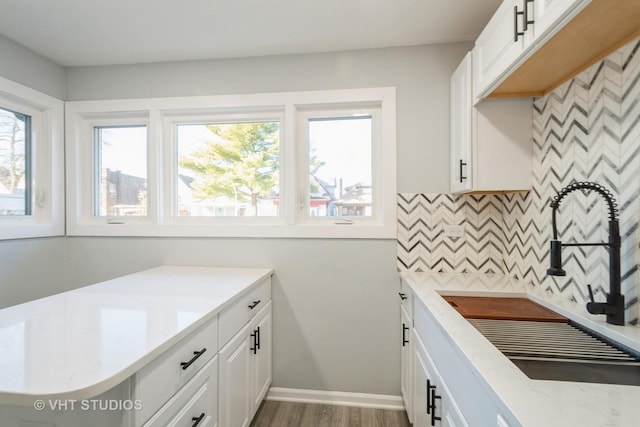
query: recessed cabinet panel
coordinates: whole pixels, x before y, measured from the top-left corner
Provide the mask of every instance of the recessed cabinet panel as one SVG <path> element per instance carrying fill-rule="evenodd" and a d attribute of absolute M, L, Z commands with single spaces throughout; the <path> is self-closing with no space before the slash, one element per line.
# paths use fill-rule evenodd
<path fill-rule="evenodd" d="M 250 349 L 254 360 L 253 365 L 252 396 L 253 400 L 252 405 L 252 412 L 254 415 L 267 393 L 272 381 L 272 303 L 269 301 L 265 307 L 256 316 L 253 321 L 253 330 L 254 337 L 253 350 Z"/>
<path fill-rule="evenodd" d="M 217 319 L 213 318 L 206 324 L 140 370 L 135 376 L 134 397 L 145 403 L 140 410 L 134 412 L 134 416 L 138 425 L 148 419 L 157 410 L 210 360 L 214 357 L 217 351 L 217 332 L 218 328 Z"/>
<path fill-rule="evenodd" d="M 192 425 L 191 419 L 203 416 L 199 425 L 215 426 L 217 422 L 217 375 L 218 371 L 217 358 L 215 358 L 200 370 L 196 376 L 167 402 L 143 427 L 179 426 L 186 425 Z M 141 400 L 143 407 L 145 402 Z"/>
<path fill-rule="evenodd" d="M 474 80 L 473 84 L 474 104 L 490 94 L 500 83 L 506 79 L 540 47 L 551 37 L 557 33 L 568 20 L 574 16 L 588 4 L 591 0 L 504 0 L 499 7 L 476 41 L 473 53 Z M 519 96 L 516 92 L 511 96 Z"/>
<path fill-rule="evenodd" d="M 531 23 L 531 28 L 530 37 L 532 37 L 532 43 L 539 43 L 545 36 L 549 35 L 550 31 L 566 17 L 570 15 L 575 9 L 584 7 L 591 0 L 534 0 L 527 5 Z"/>
<path fill-rule="evenodd" d="M 412 325 L 412 321 L 402 304 L 400 308 L 401 316 L 400 322 L 401 334 L 401 393 L 408 417 L 409 421 L 413 423 L 413 370 L 412 366 L 413 362 L 413 354 L 414 350 L 412 334 L 413 329 Z"/>
<path fill-rule="evenodd" d="M 474 51 L 474 58 L 473 62 L 475 67 L 474 96 L 476 100 L 480 99 L 485 96 L 492 84 L 499 79 L 522 54 L 525 48 L 524 13 L 522 7 L 523 0 L 504 0 L 476 41 Z"/>
<path fill-rule="evenodd" d="M 271 298 L 271 291 L 270 280 L 267 279 L 248 293 L 237 299 L 239 300 L 223 311 L 219 316 L 219 341 L 220 347 L 224 346 L 235 334 L 241 327 L 261 310 Z"/>
<path fill-rule="evenodd" d="M 532 138 L 532 112 L 533 102 L 531 98 L 486 100 L 474 106 L 471 101 L 472 83 L 472 62 L 476 58 L 468 53 L 451 77 L 450 154 L 450 188 L 452 193 L 473 192 L 501 192 L 530 190 L 531 184 L 533 143 Z"/>
<path fill-rule="evenodd" d="M 471 52 L 469 52 L 453 74 L 450 80 L 450 180 L 451 192 L 457 193 L 472 190 L 472 113 L 473 109 L 472 102 L 472 89 L 471 80 L 472 69 Z"/>
<path fill-rule="evenodd" d="M 251 419 L 250 392 L 251 388 L 250 353 L 251 342 L 250 338 L 251 324 L 248 323 L 219 353 L 220 360 L 219 383 L 219 427 L 245 427 L 249 425 Z"/>

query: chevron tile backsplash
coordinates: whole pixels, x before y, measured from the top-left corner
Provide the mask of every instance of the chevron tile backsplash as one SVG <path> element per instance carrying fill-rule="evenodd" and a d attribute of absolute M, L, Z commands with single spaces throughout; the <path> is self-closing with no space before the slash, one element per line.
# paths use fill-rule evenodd
<path fill-rule="evenodd" d="M 503 272 L 502 263 L 501 237 L 502 233 L 501 202 L 497 196 L 433 194 L 398 194 L 398 252 L 397 261 L 399 270 L 420 271 L 497 273 Z M 464 227 L 465 238 L 445 237 L 444 225 L 458 225 Z"/>
<path fill-rule="evenodd" d="M 640 255 L 638 229 L 640 222 L 640 52 L 640 39 L 636 39 L 543 97 L 534 100 L 533 125 L 533 187 L 531 192 L 496 195 L 398 194 L 398 240 L 397 265 L 400 270 L 422 271 L 503 272 L 579 302 L 586 301 L 587 284 L 593 285 L 596 300 L 604 300 L 603 293 L 608 291 L 608 252 L 602 247 L 563 248 L 563 256 L 567 277 L 550 277 L 546 275 L 551 227 L 550 199 L 558 190 L 572 182 L 585 180 L 599 182 L 614 193 L 619 205 L 622 242 L 622 287 L 627 303 L 626 321 L 637 323 L 639 315 L 638 299 Z M 596 195 L 576 192 L 564 199 L 558 214 L 559 235 L 563 241 L 595 242 L 607 239 L 607 219 L 604 202 Z M 442 228 L 444 224 L 464 225 L 465 239 L 445 237 Z"/>

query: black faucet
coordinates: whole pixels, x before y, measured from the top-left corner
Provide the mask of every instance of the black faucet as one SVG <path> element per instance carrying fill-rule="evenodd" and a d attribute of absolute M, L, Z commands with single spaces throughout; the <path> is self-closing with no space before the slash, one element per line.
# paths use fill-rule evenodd
<path fill-rule="evenodd" d="M 618 212 L 617 205 L 612 193 L 599 184 L 592 182 L 575 182 L 560 190 L 550 203 L 552 210 L 553 239 L 550 243 L 550 267 L 546 274 L 557 276 L 565 276 L 566 272 L 562 268 L 561 247 L 566 246 L 607 246 L 609 251 L 610 291 L 604 303 L 595 302 L 591 285 L 587 285 L 590 299 L 586 306 L 589 313 L 594 314 L 605 314 L 608 323 L 618 325 L 624 325 L 624 309 L 625 305 L 624 297 L 621 293 L 620 254 L 621 240 L 619 231 Z M 609 215 L 609 237 L 607 243 L 562 243 L 557 237 L 556 212 L 563 198 L 574 190 L 585 190 L 594 191 L 603 197 L 608 205 Z"/>

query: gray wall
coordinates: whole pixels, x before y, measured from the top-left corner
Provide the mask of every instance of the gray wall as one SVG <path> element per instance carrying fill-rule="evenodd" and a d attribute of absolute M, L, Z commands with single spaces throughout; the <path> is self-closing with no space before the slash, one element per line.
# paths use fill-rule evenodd
<path fill-rule="evenodd" d="M 274 306 L 274 386 L 399 395 L 399 338 L 398 281 L 395 264 L 396 244 L 393 240 L 266 239 L 109 238 L 70 237 L 65 239 L 66 286 L 70 289 L 160 264 L 255 266 L 269 266 L 275 269 L 273 296 Z M 223 94 L 391 86 L 397 87 L 398 192 L 446 192 L 448 188 L 448 83 L 450 74 L 472 44 L 466 43 L 367 50 L 353 52 L 121 66 L 73 68 L 66 70 L 66 100 L 116 99 L 122 98 Z M 42 279 L 4 286 L 42 286 Z"/>
<path fill-rule="evenodd" d="M 65 287 L 65 237 L 52 238 L 13 240 L 0 241 L 0 308 L 17 304 L 63 291 Z M 0 35 L 0 76 L 40 91 L 63 100 L 66 95 L 66 74 L 64 68 Z"/>
<path fill-rule="evenodd" d="M 471 42 L 423 46 L 365 50 L 337 53 L 281 56 L 120 66 L 70 68 L 67 73 L 68 100 L 116 99 L 120 98 L 228 94 L 395 86 L 397 90 L 397 138 L 398 192 L 416 193 L 427 192 L 448 192 L 449 124 L 449 77 L 464 55 L 472 46 Z"/>
<path fill-rule="evenodd" d="M 0 34 L 0 76 L 14 81 L 42 92 L 59 99 L 65 100 L 66 94 L 66 76 L 65 69 L 61 66 L 16 43 Z"/>

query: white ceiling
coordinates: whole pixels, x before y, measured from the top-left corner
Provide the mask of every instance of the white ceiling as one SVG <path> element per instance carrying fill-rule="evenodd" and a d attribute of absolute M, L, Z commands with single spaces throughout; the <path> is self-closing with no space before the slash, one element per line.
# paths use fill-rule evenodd
<path fill-rule="evenodd" d="M 338 51 L 368 48 L 415 45 L 475 39 L 499 4 L 499 0 L 196 0 L 0 0 L 0 34 L 64 66 L 120 64 Z"/>

